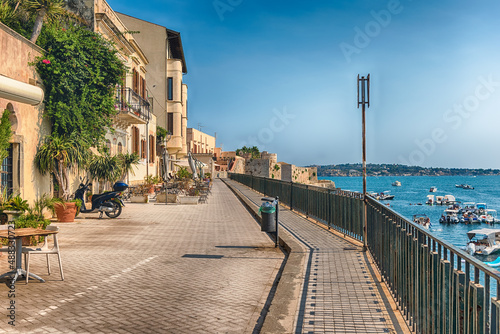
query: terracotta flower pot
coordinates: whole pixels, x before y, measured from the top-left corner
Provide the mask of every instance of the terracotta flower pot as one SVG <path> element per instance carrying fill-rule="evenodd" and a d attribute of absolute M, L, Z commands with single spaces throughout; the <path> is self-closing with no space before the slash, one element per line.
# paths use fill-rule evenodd
<path fill-rule="evenodd" d="M 62 205 L 58 204 L 55 205 L 56 216 L 57 216 L 59 222 L 73 222 L 76 215 L 77 210 L 76 203 L 72 202 L 66 202 L 64 208 Z"/>

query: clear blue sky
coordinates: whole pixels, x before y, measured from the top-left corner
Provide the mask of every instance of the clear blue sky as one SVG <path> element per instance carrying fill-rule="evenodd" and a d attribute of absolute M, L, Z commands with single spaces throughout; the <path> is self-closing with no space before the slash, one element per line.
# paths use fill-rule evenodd
<path fill-rule="evenodd" d="M 225 150 L 233 150 L 245 144 L 279 154 L 277 159 L 298 165 L 350 163 L 361 161 L 361 112 L 356 103 L 356 76 L 371 73 L 371 104 L 367 112 L 367 163 L 396 163 L 440 167 L 500 168 L 499 142 L 500 138 L 500 2 L 492 0 L 394 1 L 328 1 L 196 0 L 148 0 L 144 1 L 108 0 L 114 10 L 165 26 L 181 33 L 188 71 L 184 79 L 189 87 L 189 127 L 197 128 L 199 122 L 204 132 L 217 135 L 217 142 Z"/>

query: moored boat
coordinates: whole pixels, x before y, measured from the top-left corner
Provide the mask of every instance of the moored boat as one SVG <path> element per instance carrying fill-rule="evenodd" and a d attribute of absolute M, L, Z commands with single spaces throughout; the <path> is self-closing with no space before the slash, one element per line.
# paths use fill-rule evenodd
<path fill-rule="evenodd" d="M 385 191 L 379 194 L 379 200 L 392 200 L 394 199 L 394 195 L 392 195 L 391 196 L 390 191 Z"/>
<path fill-rule="evenodd" d="M 401 186 L 401 182 L 400 181 L 396 181 L 392 183 L 392 186 Z"/>
<path fill-rule="evenodd" d="M 441 223 L 455 224 L 459 222 L 458 214 L 458 210 L 450 209 L 445 209 L 443 213 L 439 220 L 440 224 Z"/>
<path fill-rule="evenodd" d="M 474 254 L 487 255 L 491 254 L 500 250 L 500 229 L 483 229 L 473 230 L 466 233 L 469 240 L 467 244 L 467 251 L 472 255 Z"/>
<path fill-rule="evenodd" d="M 434 187 L 434 186 L 430 188 L 429 192 L 436 192 L 437 191 L 437 187 Z"/>

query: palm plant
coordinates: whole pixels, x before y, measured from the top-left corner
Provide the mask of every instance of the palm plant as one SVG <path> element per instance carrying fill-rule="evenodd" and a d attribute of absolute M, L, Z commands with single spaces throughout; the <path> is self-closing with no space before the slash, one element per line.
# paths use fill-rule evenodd
<path fill-rule="evenodd" d="M 42 175 L 49 173 L 54 174 L 62 192 L 62 199 L 67 201 L 71 198 L 69 173 L 76 168 L 84 167 L 89 155 L 88 146 L 80 140 L 77 140 L 74 136 L 70 137 L 61 137 L 53 135 L 46 138 L 42 146 L 40 146 L 35 156 L 34 163 Z"/>
<path fill-rule="evenodd" d="M 137 165 L 140 161 L 141 160 L 138 154 L 136 153 L 127 153 L 123 154 L 121 153 L 117 155 L 120 160 L 122 167 L 120 181 L 124 181 L 127 176 L 128 179 L 128 175 L 129 171 L 133 175 L 135 175 L 134 169 L 133 167 Z"/>
<path fill-rule="evenodd" d="M 89 162 L 87 168 L 91 179 L 97 179 L 98 181 L 106 183 L 107 182 L 113 183 L 121 177 L 122 171 L 122 166 L 121 161 L 118 156 L 110 156 L 108 153 L 103 155 L 93 155 Z"/>
<path fill-rule="evenodd" d="M 67 12 L 65 9 L 65 0 L 26 0 L 23 4 L 26 11 L 31 14 L 35 16 L 35 20 L 33 30 L 30 39 L 31 42 L 35 43 L 39 36 L 41 32 L 44 21 L 50 24 L 54 22 L 59 21 Z"/>

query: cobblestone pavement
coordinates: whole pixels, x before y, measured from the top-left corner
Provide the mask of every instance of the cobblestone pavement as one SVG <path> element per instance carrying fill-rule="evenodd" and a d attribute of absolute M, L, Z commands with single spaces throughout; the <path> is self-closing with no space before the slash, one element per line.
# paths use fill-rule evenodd
<path fill-rule="evenodd" d="M 308 250 L 308 259 L 304 273 L 304 284 L 295 328 L 297 333 L 394 333 L 403 331 L 394 319 L 394 312 L 387 307 L 380 293 L 375 279 L 369 271 L 367 260 L 361 249 L 301 216 L 282 207 L 279 214 L 280 226 L 280 233 L 287 232 L 303 244 Z M 226 180 L 256 205 L 260 205 L 262 195 L 243 185 L 231 180 Z"/>
<path fill-rule="evenodd" d="M 207 204 L 192 205 L 138 204 L 127 203 L 121 216 L 116 219 L 96 219 L 99 214 L 87 214 L 72 223 L 57 223 L 61 230 L 59 234 L 65 280 L 61 282 L 56 255 L 51 258 L 52 275 L 47 274 L 44 256 L 31 256 L 30 270 L 45 279 L 46 283 L 31 280 L 28 285 L 18 280 L 15 293 L 16 327 L 9 326 L 5 315 L 9 302 L 6 280 L 0 286 L 0 332 L 68 333 L 252 333 L 256 325 L 284 256 L 273 243 L 229 189 L 221 181 L 215 181 Z M 0 272 L 7 272 L 6 255 L 0 258 Z"/>

